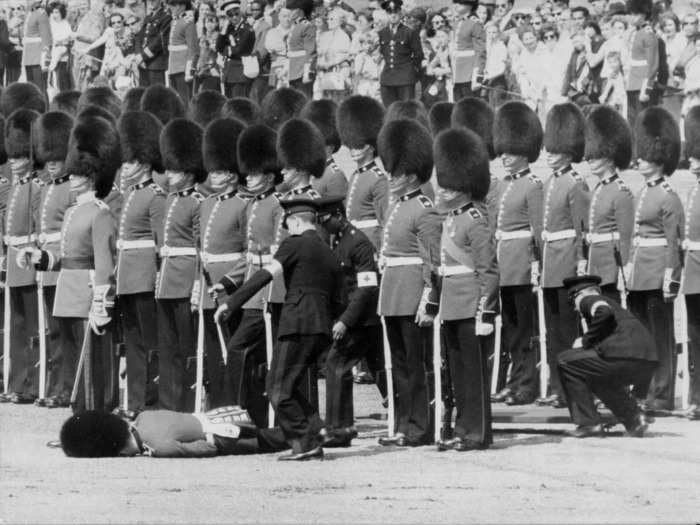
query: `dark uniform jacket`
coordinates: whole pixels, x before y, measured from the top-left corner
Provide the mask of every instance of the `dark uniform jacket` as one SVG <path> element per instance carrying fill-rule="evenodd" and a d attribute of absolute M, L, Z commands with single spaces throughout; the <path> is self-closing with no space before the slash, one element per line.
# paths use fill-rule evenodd
<path fill-rule="evenodd" d="M 380 51 L 384 61 L 384 66 L 380 76 L 380 84 L 388 86 L 414 85 L 416 83 L 423 59 L 423 51 L 418 32 L 399 22 L 394 30 L 389 25 L 378 31 Z"/>
<path fill-rule="evenodd" d="M 657 354 L 654 340 L 649 332 L 635 316 L 613 301 L 601 295 L 593 295 L 584 297 L 580 304 L 580 309 L 584 326 L 584 334 L 582 338 L 582 345 L 584 349 L 595 349 L 601 357 L 611 359 L 636 359 L 650 361 L 657 361 Z"/>
<path fill-rule="evenodd" d="M 136 40 L 146 69 L 150 70 L 163 71 L 167 69 L 168 63 L 168 45 L 171 20 L 171 16 L 164 3 L 156 11 L 149 14 L 145 18 L 141 32 Z"/>
<path fill-rule="evenodd" d="M 224 73 L 224 81 L 228 83 L 243 83 L 251 80 L 243 75 L 243 67 L 241 57 L 252 55 L 255 42 L 255 32 L 245 21 L 241 21 L 238 25 L 234 26 L 230 24 L 225 34 L 220 34 L 217 39 L 216 46 L 216 50 L 223 55 L 227 59 L 225 64 Z"/>

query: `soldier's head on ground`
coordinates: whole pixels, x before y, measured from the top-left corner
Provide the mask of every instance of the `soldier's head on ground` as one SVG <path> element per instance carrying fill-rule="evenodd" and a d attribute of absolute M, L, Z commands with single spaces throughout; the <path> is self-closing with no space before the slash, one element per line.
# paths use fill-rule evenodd
<path fill-rule="evenodd" d="M 46 98 L 35 84 L 23 82 L 15 82 L 6 87 L 0 95 L 0 110 L 6 118 L 14 111 L 18 109 L 28 109 L 43 113 L 46 109 L 47 104 Z"/>
<path fill-rule="evenodd" d="M 481 137 L 487 147 L 491 159 L 496 158 L 493 139 L 493 130 L 495 115 L 493 108 L 482 99 L 474 97 L 465 97 L 456 102 L 452 110 L 451 119 L 451 127 L 462 127 L 471 130 Z"/>
<path fill-rule="evenodd" d="M 616 110 L 608 106 L 599 105 L 592 108 L 585 121 L 585 151 L 584 156 L 594 175 L 602 177 L 607 173 L 612 172 L 616 169 L 623 170 L 629 166 L 632 156 L 632 137 L 630 128 L 625 118 L 620 115 Z"/>
<path fill-rule="evenodd" d="M 452 102 L 442 101 L 434 104 L 431 108 L 428 115 L 431 133 L 435 136 L 442 131 L 451 127 L 451 116 L 453 111 L 454 105 Z"/>
<path fill-rule="evenodd" d="M 172 89 L 165 86 L 156 84 L 148 87 L 144 92 L 141 98 L 140 105 L 140 109 L 154 114 L 160 120 L 163 125 L 167 124 L 170 120 L 177 118 L 181 118 L 185 116 L 185 107 L 178 93 Z"/>
<path fill-rule="evenodd" d="M 438 192 L 438 201 L 443 209 L 451 209 L 456 206 L 450 204 L 461 204 L 458 193 L 465 194 L 471 199 L 478 201 L 484 200 L 488 192 L 490 183 L 489 154 L 485 143 L 475 132 L 465 128 L 453 128 L 441 132 L 436 138 L 433 146 L 436 176 L 439 187 Z"/>
<path fill-rule="evenodd" d="M 261 108 L 256 102 L 246 97 L 235 97 L 226 101 L 220 113 L 223 117 L 239 119 L 249 125 L 259 123 L 261 116 Z"/>
<path fill-rule="evenodd" d="M 70 135 L 74 122 L 73 118 L 66 113 L 59 111 L 50 111 L 40 116 L 34 126 L 34 132 L 33 136 L 35 148 L 36 165 L 45 166 L 52 179 L 63 175 L 63 167 L 67 155 Z"/>
<path fill-rule="evenodd" d="M 277 140 L 277 154 L 281 166 L 285 184 L 291 189 L 308 183 L 310 177 L 319 178 L 324 174 L 326 159 L 326 154 L 324 138 L 316 126 L 308 120 L 299 118 L 293 118 L 284 123 L 279 130 Z"/>
<path fill-rule="evenodd" d="M 337 151 L 341 146 L 340 136 L 338 132 L 336 119 L 338 107 L 337 103 L 330 99 L 321 99 L 317 100 L 309 101 L 302 110 L 300 116 L 312 122 L 323 135 L 328 156 Z"/>
<path fill-rule="evenodd" d="M 553 106 L 547 116 L 544 138 L 544 145 L 547 155 L 547 163 L 551 169 L 558 169 L 581 161 L 583 157 L 585 148 L 585 135 L 583 115 L 579 107 L 571 103 L 564 103 Z"/>
<path fill-rule="evenodd" d="M 377 147 L 377 138 L 383 124 L 384 116 L 384 108 L 376 99 L 362 95 L 354 95 L 347 98 L 340 104 L 337 115 L 337 125 L 342 143 L 349 149 L 353 160 L 361 162 L 374 157 Z"/>
<path fill-rule="evenodd" d="M 152 114 L 144 111 L 126 111 L 121 115 L 117 126 L 121 142 L 122 163 L 121 176 L 123 184 L 128 185 L 138 182 L 134 178 L 139 178 L 143 170 L 163 172 L 159 141 L 162 125 L 158 119 Z"/>
<path fill-rule="evenodd" d="M 299 115 L 307 101 L 307 97 L 301 92 L 292 88 L 278 88 L 266 94 L 262 101 L 261 110 L 262 122 L 277 131 L 284 122 Z"/>
<path fill-rule="evenodd" d="M 237 144 L 239 137 L 246 127 L 245 123 L 237 119 L 229 118 L 220 118 L 213 121 L 205 128 L 203 139 L 203 160 L 205 169 L 208 174 L 208 184 L 215 192 L 219 192 L 231 185 L 245 184 L 245 178 L 241 176 L 238 164 L 236 147 L 231 146 Z"/>
<path fill-rule="evenodd" d="M 659 172 L 669 176 L 676 170 L 680 157 L 680 132 L 678 124 L 671 114 L 665 109 L 661 107 L 649 107 L 640 113 L 637 118 L 634 131 L 636 156 L 639 162 L 639 172 L 646 177 Z"/>
<path fill-rule="evenodd" d="M 77 114 L 78 101 L 82 92 L 75 90 L 70 91 L 66 91 L 56 94 L 52 100 L 49 106 L 50 111 L 62 111 L 72 116 Z"/>
<path fill-rule="evenodd" d="M 432 173 L 433 161 L 432 138 L 427 128 L 414 119 L 400 119 L 386 123 L 379 134 L 378 141 L 378 148 L 380 157 L 389 176 L 389 186 L 392 193 L 398 197 L 428 181 Z"/>
<path fill-rule="evenodd" d="M 204 128 L 211 122 L 221 116 L 222 109 L 227 100 L 219 91 L 211 90 L 203 90 L 194 96 L 190 102 L 189 111 L 189 118 Z"/>
<path fill-rule="evenodd" d="M 254 194 L 259 194 L 282 182 L 281 170 L 276 151 L 277 133 L 271 128 L 263 124 L 255 124 L 245 129 L 239 137 L 237 147 L 238 164 L 241 174 L 245 176 L 247 190 Z"/>
<path fill-rule="evenodd" d="M 202 140 L 203 132 L 201 127 L 190 120 L 182 118 L 175 118 L 165 125 L 161 132 L 159 142 L 164 168 L 168 177 L 169 191 L 179 191 L 187 188 L 195 183 L 203 183 L 206 179 L 206 172 L 203 165 L 202 154 Z"/>
<path fill-rule="evenodd" d="M 524 102 L 516 101 L 510 101 L 502 105 L 497 111 L 495 116 L 493 136 L 494 140 L 494 150 L 497 156 L 503 156 L 504 165 L 508 168 L 520 158 L 530 163 L 535 162 L 539 156 L 542 145 L 543 132 L 539 118 L 533 110 Z"/>
<path fill-rule="evenodd" d="M 128 423 L 117 416 L 109 413 L 91 410 L 75 414 L 65 421 L 60 432 L 60 440 L 63 451 L 67 456 L 79 458 L 115 457 L 123 454 L 132 439 Z"/>

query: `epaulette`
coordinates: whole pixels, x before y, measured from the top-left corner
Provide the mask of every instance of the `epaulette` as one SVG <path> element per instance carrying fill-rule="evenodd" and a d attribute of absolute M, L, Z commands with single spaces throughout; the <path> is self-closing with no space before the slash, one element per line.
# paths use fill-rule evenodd
<path fill-rule="evenodd" d="M 422 205 L 423 208 L 431 208 L 433 207 L 433 203 L 430 198 L 424 195 L 419 195 L 417 198 L 418 202 Z"/>
<path fill-rule="evenodd" d="M 315 189 L 311 189 L 306 192 L 309 197 L 313 199 L 320 199 L 321 197 L 321 195 Z"/>
<path fill-rule="evenodd" d="M 272 196 L 276 198 L 278 201 L 282 200 L 283 196 L 284 195 L 280 192 L 275 192 L 271 194 L 273 195 Z"/>
<path fill-rule="evenodd" d="M 673 187 L 672 187 L 668 181 L 663 181 L 660 185 L 665 191 L 669 193 L 673 193 L 674 191 Z"/>
<path fill-rule="evenodd" d="M 201 203 L 202 202 L 205 200 L 205 196 L 200 193 L 196 191 L 194 191 L 189 195 Z"/>
<path fill-rule="evenodd" d="M 157 195 L 161 195 L 166 196 L 165 192 L 160 185 L 159 186 L 156 182 L 152 182 L 147 186 Z"/>
<path fill-rule="evenodd" d="M 579 183 L 583 183 L 585 182 L 584 178 L 581 174 L 574 170 L 573 171 L 572 169 L 571 174 L 575 181 Z"/>
<path fill-rule="evenodd" d="M 483 218 L 484 215 L 477 209 L 473 207 L 472 207 L 467 210 L 467 212 L 473 220 L 479 220 L 479 219 Z"/>
<path fill-rule="evenodd" d="M 37 186 L 42 187 L 46 185 L 46 183 L 42 180 L 37 177 L 38 178 L 33 178 L 32 180 Z"/>
<path fill-rule="evenodd" d="M 534 173 L 530 173 L 527 175 L 528 179 L 529 179 L 536 184 L 542 184 L 542 180 L 539 176 Z"/>
<path fill-rule="evenodd" d="M 7 178 L 2 176 L 0 176 L 0 184 L 5 184 L 10 182 L 11 181 Z"/>
<path fill-rule="evenodd" d="M 384 176 L 383 170 L 377 166 L 375 165 L 369 170 L 371 171 L 380 178 Z"/>
<path fill-rule="evenodd" d="M 631 191 L 625 182 L 620 178 L 615 181 L 619 189 L 624 190 Z"/>
<path fill-rule="evenodd" d="M 103 210 L 111 211 L 110 210 L 109 205 L 105 203 L 102 199 L 96 199 L 91 202 L 94 202 L 97 207 Z"/>

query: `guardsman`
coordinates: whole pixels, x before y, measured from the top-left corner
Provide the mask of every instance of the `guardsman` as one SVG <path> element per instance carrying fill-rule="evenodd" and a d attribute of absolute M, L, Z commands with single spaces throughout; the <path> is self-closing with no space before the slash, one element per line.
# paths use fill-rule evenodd
<path fill-rule="evenodd" d="M 164 126 L 173 119 L 185 117 L 185 109 L 184 102 L 177 93 L 172 89 L 160 84 L 156 84 L 145 89 L 140 102 L 140 110 L 154 114 Z"/>
<path fill-rule="evenodd" d="M 386 108 L 395 100 L 407 100 L 415 98 L 415 87 L 424 57 L 419 32 L 400 22 L 403 0 L 386 0 L 381 3 L 381 7 L 388 15 L 388 24 L 378 32 L 379 42 L 379 50 L 385 64 L 380 75 L 380 90 L 382 102 Z"/>
<path fill-rule="evenodd" d="M 316 44 L 316 25 L 310 21 L 314 5 L 313 0 L 286 0 L 286 8 L 290 10 L 293 25 L 287 37 L 288 78 L 290 87 L 300 90 L 311 100 L 313 93 L 313 85 L 316 72 L 317 51 Z"/>
<path fill-rule="evenodd" d="M 194 407 L 194 390 L 196 367 L 195 358 L 195 337 L 191 304 L 192 297 L 199 296 L 199 266 L 197 251 L 200 241 L 200 207 L 204 197 L 195 190 L 195 184 L 202 183 L 207 176 L 202 163 L 202 130 L 196 123 L 185 119 L 173 119 L 163 128 L 159 141 L 163 164 L 167 177 L 170 192 L 166 200 L 163 225 L 160 272 L 156 284 L 156 294 L 158 318 L 159 364 L 159 404 L 162 408 L 179 411 L 192 411 Z"/>
<path fill-rule="evenodd" d="M 29 11 L 26 17 L 22 42 L 22 64 L 24 68 L 27 81 L 37 86 L 42 92 L 46 92 L 46 74 L 50 60 L 50 55 L 52 44 L 52 37 L 48 15 L 41 0 L 29 0 L 28 5 Z"/>
<path fill-rule="evenodd" d="M 92 86 L 83 91 L 80 96 L 77 103 L 77 114 L 79 114 L 87 107 L 92 105 L 97 106 L 107 111 L 114 119 L 118 119 L 121 113 L 121 108 L 122 102 L 112 89 L 107 86 Z"/>
<path fill-rule="evenodd" d="M 168 66 L 169 84 L 180 96 L 187 107 L 191 96 L 191 87 L 197 65 L 199 53 L 199 43 L 194 21 L 189 18 L 186 12 L 192 8 L 190 0 L 168 0 L 170 10 L 171 22 L 168 46 Z"/>
<path fill-rule="evenodd" d="M 320 178 L 313 178 L 311 182 L 315 190 L 323 197 L 329 196 L 346 195 L 348 186 L 347 178 L 333 158 L 333 154 L 339 150 L 341 144 L 336 122 L 336 117 L 338 106 L 335 101 L 328 99 L 322 99 L 308 102 L 299 116 L 309 120 L 319 129 L 325 140 L 326 154 L 326 167 L 323 174 Z"/>
<path fill-rule="evenodd" d="M 36 273 L 33 268 L 19 267 L 17 257 L 22 248 L 36 244 L 35 234 L 42 188 L 34 170 L 31 137 L 31 129 L 40 115 L 35 111 L 21 108 L 10 114 L 5 126 L 5 146 L 11 171 L 12 185 L 5 213 L 4 241 L 6 252 L 6 294 L 9 289 L 10 323 L 3 328 L 10 331 L 10 373 L 7 380 L 9 397 L 3 400 L 18 403 L 34 403 L 38 393 L 38 370 L 34 366 L 38 361 L 38 346 L 36 342 L 38 334 L 38 311 Z"/>
<path fill-rule="evenodd" d="M 41 113 L 46 112 L 46 99 L 37 86 L 30 83 L 15 82 L 4 88 L 0 96 L 0 110 L 5 118 L 7 119 L 12 112 L 20 108 L 31 109 Z"/>
<path fill-rule="evenodd" d="M 537 391 L 537 352 L 532 343 L 535 335 L 534 321 L 537 307 L 532 288 L 539 284 L 539 259 L 535 254 L 541 243 L 543 198 L 543 187 L 541 179 L 530 171 L 529 164 L 537 160 L 541 149 L 543 133 L 538 116 L 523 102 L 508 102 L 499 108 L 496 114 L 493 133 L 495 154 L 501 156 L 506 173 L 505 180 L 496 200 L 495 234 L 499 266 L 503 345 L 511 356 L 512 370 L 507 386 L 494 397 L 494 401 L 504 401 L 512 395 L 522 399 L 535 399 Z"/>
<path fill-rule="evenodd" d="M 330 342 L 332 323 L 340 312 L 341 270 L 337 259 L 327 244 L 323 242 L 317 232 L 316 215 L 319 199 L 304 198 L 281 200 L 285 210 L 285 222 L 290 234 L 281 244 L 271 261 L 237 289 L 217 311 L 217 319 L 222 319 L 235 312 L 278 274 L 282 274 L 288 284 L 275 349 L 267 379 L 267 389 L 277 420 L 292 451 L 290 455 L 282 456 L 278 459 L 299 461 L 323 458 L 320 433 L 322 423 L 315 407 L 304 394 L 303 381 L 307 370 L 313 367 Z"/>
<path fill-rule="evenodd" d="M 657 360 L 657 354 L 653 340 L 648 330 L 637 318 L 614 301 L 602 294 L 599 287 L 600 277 L 592 275 L 568 277 L 564 282 L 584 327 L 582 336 L 577 338 L 572 348 L 561 353 L 558 357 L 559 372 L 571 415 L 576 428 L 568 435 L 579 438 L 602 435 L 599 415 L 594 404 L 594 395 L 598 397 L 613 414 L 625 427 L 630 437 L 642 437 L 647 428 L 646 424 L 635 399 L 629 390 L 629 385 L 647 381 L 651 375 Z"/>
<path fill-rule="evenodd" d="M 382 397 L 386 398 L 386 381 L 382 343 L 381 324 L 376 312 L 379 282 L 376 249 L 366 235 L 354 227 L 346 218 L 343 203 L 346 194 L 322 198 L 319 210 L 319 223 L 332 240 L 333 250 L 340 262 L 343 278 L 341 298 L 345 308 L 334 322 L 332 330 L 333 343 L 326 359 L 326 403 L 324 439 L 323 447 L 347 447 L 358 434 L 354 424 L 352 368 L 365 358 Z"/>
<path fill-rule="evenodd" d="M 158 374 L 158 331 L 155 292 L 156 277 L 160 260 L 159 251 L 162 244 L 162 228 L 166 193 L 153 181 L 153 173 L 163 171 L 158 139 L 162 129 L 160 122 L 150 113 L 139 111 L 130 111 L 123 114 L 118 123 L 118 129 L 121 141 L 121 161 L 120 178 L 124 191 L 124 201 L 118 224 L 116 280 L 116 292 L 122 319 L 122 330 L 126 359 L 128 397 L 126 407 L 132 416 L 157 403 L 158 390 L 154 380 Z"/>
<path fill-rule="evenodd" d="M 358 95 L 354 95 L 345 99 L 339 107 L 337 117 L 338 125 L 341 141 L 350 151 L 350 155 L 357 165 L 357 169 L 350 177 L 346 201 L 347 217 L 354 227 L 366 234 L 379 251 L 381 237 L 387 211 L 389 194 L 387 178 L 383 170 L 377 163 L 377 139 L 384 117 L 384 110 L 379 102 L 369 97 Z"/>
<path fill-rule="evenodd" d="M 190 119 L 204 128 L 210 124 L 214 120 L 222 117 L 222 110 L 227 100 L 225 96 L 218 91 L 210 90 L 203 90 L 196 94 L 190 102 L 188 113 Z"/>
<path fill-rule="evenodd" d="M 308 99 L 304 93 L 296 89 L 287 87 L 282 87 L 269 92 L 264 98 L 260 110 L 261 114 L 260 118 L 261 122 L 267 125 L 276 131 L 288 120 L 299 116 Z"/>
<path fill-rule="evenodd" d="M 60 243 L 47 245 L 47 250 L 31 247 L 24 248 L 17 258 L 24 263 L 31 254 L 31 262 L 41 271 L 60 271 L 57 282 L 53 314 L 59 322 L 64 363 L 72 366 L 63 366 L 65 381 L 74 381 L 75 404 L 71 398 L 74 412 L 86 410 L 111 411 L 118 403 L 118 365 L 112 342 L 112 323 L 115 300 L 115 268 L 117 225 L 109 208 L 101 199 L 110 193 L 120 162 L 120 144 L 118 132 L 110 122 L 99 117 L 87 117 L 77 121 L 71 133 L 65 171 L 70 174 L 71 191 L 75 194 L 75 204 L 66 211 L 63 222 Z"/>
<path fill-rule="evenodd" d="M 453 98 L 456 102 L 467 96 L 477 96 L 484 72 L 486 61 L 486 38 L 485 31 L 481 23 L 472 18 L 471 11 L 476 2 L 472 0 L 453 0 L 456 24 L 452 39 Z"/>
<path fill-rule="evenodd" d="M 636 202 L 635 219 L 630 257 L 626 268 L 630 311 L 639 318 L 651 333 L 656 344 L 659 362 L 650 385 L 645 407 L 651 412 L 673 410 L 675 394 L 676 356 L 673 327 L 673 301 L 678 293 L 681 274 L 681 243 L 684 231 L 684 215 L 681 201 L 668 180 L 677 167 L 680 155 L 680 135 L 677 121 L 664 109 L 659 107 L 650 107 L 639 114 L 634 130 L 635 146 L 638 157 L 638 168 L 646 182 Z M 644 390 L 642 385 L 635 385 L 639 390 L 637 397 L 643 399 Z"/>
<path fill-rule="evenodd" d="M 252 85 L 253 79 L 246 76 L 243 64 L 243 58 L 252 56 L 255 43 L 255 33 L 241 12 L 241 0 L 228 0 L 221 5 L 220 11 L 226 15 L 227 24 L 218 37 L 216 43 L 216 50 L 226 58 L 223 75 L 225 97 L 248 97 Z"/>
<path fill-rule="evenodd" d="M 432 155 L 432 139 L 427 129 L 415 120 L 399 119 L 384 125 L 378 139 L 378 148 L 389 177 L 391 201 L 379 257 L 379 267 L 382 272 L 378 309 L 378 313 L 384 317 L 387 338 L 390 349 L 397 395 L 395 436 L 380 439 L 381 445 L 418 446 L 431 442 L 429 398 L 425 363 L 430 361 L 431 326 L 438 307 L 438 292 L 431 277 L 439 264 L 439 242 L 441 230 L 441 220 L 431 200 L 421 193 L 420 186 L 430 179 L 433 166 Z"/>
<path fill-rule="evenodd" d="M 168 64 L 168 47 L 169 35 L 172 18 L 170 13 L 166 7 L 164 0 L 148 0 L 147 5 L 148 12 L 144 21 L 141 31 L 136 37 L 136 43 L 138 51 L 137 62 L 139 66 L 139 85 L 146 87 L 156 84 L 165 85 L 165 74 Z"/>
<path fill-rule="evenodd" d="M 469 130 L 453 129 L 439 134 L 435 142 L 434 150 L 440 210 L 447 212 L 442 232 L 439 274 L 442 278 L 440 303 L 441 337 L 446 353 L 457 412 L 453 439 L 438 441 L 438 450 L 454 450 L 463 451 L 488 448 L 492 443 L 490 397 L 490 381 L 487 350 L 479 336 L 489 336 L 494 330 L 494 322 L 498 307 L 498 273 L 494 240 L 487 216 L 485 200 L 490 179 L 488 148 L 478 135 Z"/>
<path fill-rule="evenodd" d="M 38 247 L 45 251 L 58 251 L 61 240 L 61 229 L 67 209 L 74 203 L 74 195 L 70 193 L 69 175 L 65 170 L 65 161 L 68 151 L 70 133 L 74 123 L 72 117 L 63 112 L 51 111 L 39 117 L 34 126 L 35 155 L 38 164 L 43 165 L 49 177 L 41 192 L 39 219 L 36 227 L 38 235 Z M 65 365 L 72 372 L 75 368 L 75 363 L 64 363 L 64 356 L 61 350 L 59 325 L 57 319 L 51 315 L 54 303 L 58 272 L 37 272 L 37 280 L 43 289 L 43 304 L 39 304 L 39 308 L 44 308 L 46 324 L 45 328 L 47 352 L 47 362 L 46 397 L 41 404 L 50 408 L 68 407 L 73 384 L 72 379 L 62 372 Z"/>
<path fill-rule="evenodd" d="M 685 415 L 692 419 L 700 419 L 700 107 L 696 106 L 689 111 L 685 118 L 684 124 L 685 128 L 686 154 L 690 163 L 690 172 L 699 179 L 691 190 L 687 200 L 684 238 L 683 242 L 684 258 L 681 292 L 684 296 L 687 314 L 687 324 L 689 340 L 688 345 L 688 365 L 690 376 L 689 406 Z"/>
<path fill-rule="evenodd" d="M 630 23 L 634 28 L 629 38 L 630 46 L 630 52 L 625 82 L 627 97 L 627 114 L 629 125 L 634 127 L 638 113 L 648 106 L 656 104 L 654 93 L 659 67 L 659 46 L 657 37 L 651 25 L 650 19 L 652 14 L 652 0 L 635 0 L 628 3 L 628 10 L 632 19 Z"/>
<path fill-rule="evenodd" d="M 271 251 L 275 234 L 282 212 L 280 202 L 281 195 L 275 191 L 275 185 L 280 183 L 282 178 L 276 155 L 276 133 L 266 125 L 254 124 L 245 129 L 239 136 L 237 147 L 238 168 L 246 180 L 245 191 L 251 195 L 246 212 L 246 226 L 244 250 L 246 254 L 245 280 L 250 279 L 254 274 L 272 261 Z M 266 333 L 263 313 L 270 289 L 263 289 L 243 304 L 241 319 L 228 345 L 227 384 L 231 389 L 226 401 L 246 408 L 258 427 L 267 427 L 267 400 L 265 396 L 266 356 Z M 221 278 L 213 290 L 219 294 L 225 290 L 232 293 L 237 283 L 237 277 L 232 273 Z M 272 340 L 267 344 L 272 345 Z"/>
<path fill-rule="evenodd" d="M 545 322 L 546 326 L 547 360 L 549 364 L 551 395 L 547 403 L 560 404 L 554 396 L 563 397 L 557 371 L 557 354 L 571 347 L 578 333 L 577 318 L 562 282 L 566 278 L 585 273 L 584 244 L 583 236 L 587 228 L 589 201 L 588 187 L 583 177 L 573 169 L 572 164 L 581 162 L 585 151 L 584 120 L 579 107 L 571 103 L 553 105 L 547 116 L 544 137 L 544 145 L 548 167 L 552 170 L 552 174 L 544 185 L 544 203 L 542 225 L 542 262 L 540 284 L 543 290 Z M 533 400 L 514 395 L 505 402 L 511 404 L 527 404 Z"/>
<path fill-rule="evenodd" d="M 231 145 L 236 143 L 246 124 L 234 119 L 216 119 L 205 129 L 203 140 L 203 162 L 208 175 L 207 183 L 214 193 L 201 204 L 200 260 L 202 265 L 201 286 L 202 293 L 198 301 L 203 309 L 205 330 L 204 343 L 209 406 L 213 408 L 226 405 L 226 383 L 230 378 L 224 376 L 224 352 L 228 352 L 226 346 L 222 348 L 214 318 L 216 304 L 207 292 L 208 288 L 221 279 L 235 265 L 246 260 L 246 212 L 251 197 L 247 193 L 238 191 L 240 180 L 236 151 Z"/>
<path fill-rule="evenodd" d="M 634 198 L 629 188 L 617 173 L 628 168 L 632 153 L 632 137 L 630 128 L 625 119 L 612 108 L 605 106 L 597 106 L 587 115 L 585 123 L 585 157 L 593 175 L 599 179 L 591 195 L 588 216 L 588 231 L 586 235 L 587 259 L 586 274 L 601 276 L 601 282 L 599 286 L 603 295 L 619 303 L 627 293 L 622 270 L 628 261 L 634 225 Z"/>

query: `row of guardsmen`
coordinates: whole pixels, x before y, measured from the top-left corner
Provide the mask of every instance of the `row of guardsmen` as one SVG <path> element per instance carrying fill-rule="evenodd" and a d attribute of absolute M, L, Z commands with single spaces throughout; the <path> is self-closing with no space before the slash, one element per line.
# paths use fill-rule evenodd
<path fill-rule="evenodd" d="M 459 100 L 436 138 L 416 119 L 387 120 L 383 106 L 371 98 L 353 95 L 337 106 L 330 100 L 307 102 L 295 89 L 273 91 L 265 119 L 278 128 L 227 118 L 213 119 L 205 128 L 170 111 L 177 94 L 159 85 L 145 91 L 137 108 L 115 117 L 115 96 L 102 87 L 83 93 L 76 116 L 46 110 L 43 95 L 30 84 L 13 84 L 2 93 L 7 197 L 3 228 L 6 264 L 4 358 L 5 401 L 112 410 L 118 403 L 116 340 L 124 344 L 127 367 L 126 408 L 135 413 L 151 405 L 178 411 L 202 410 L 205 383 L 209 407 L 240 403 L 260 427 L 274 423 L 272 411 L 297 454 L 315 450 L 319 430 L 326 446 L 348 446 L 354 437 L 351 367 L 364 356 L 390 409 L 390 434 L 382 443 L 412 446 L 433 441 L 430 401 L 435 395 L 458 408 L 455 428 L 441 433 L 442 449 L 470 450 L 491 445 L 489 353 L 508 355 L 512 363 L 507 385 L 497 396 L 514 405 L 533 402 L 539 385 L 542 404 L 580 406 L 559 376 L 558 356 L 573 345 L 581 329 L 563 281 L 577 274 L 599 274 L 603 293 L 627 306 L 652 334 L 657 351 L 643 357 L 654 364 L 648 377 L 635 383 L 634 395 L 655 410 L 673 410 L 676 352 L 673 343 L 673 300 L 681 289 L 686 301 L 691 365 L 697 354 L 697 242 L 700 226 L 694 186 L 686 210 L 666 178 L 675 171 L 681 151 L 678 126 L 664 109 L 650 108 L 641 113 L 634 133 L 639 169 L 647 182 L 636 202 L 619 175 L 632 159 L 632 133 L 623 119 L 606 107 L 591 107 L 586 116 L 573 104 L 554 106 L 543 131 L 536 115 L 524 103 L 508 102 L 495 113 L 480 99 Z M 296 255 L 278 251 L 299 198 L 311 199 L 318 234 L 332 245 L 335 263 L 342 278 L 327 293 L 330 312 L 295 321 L 280 313 L 291 304 L 302 305 L 314 281 L 297 281 L 281 270 Z M 326 371 L 328 389 L 325 428 L 318 417 L 314 363 L 330 345 Z M 700 113 L 691 111 L 685 125 L 691 171 L 698 172 Z M 324 336 L 297 363 L 289 344 L 298 335 Z M 357 164 L 348 181 L 331 156 L 343 143 Z M 545 184 L 529 170 L 544 146 L 552 175 Z M 592 192 L 571 165 L 585 158 L 599 181 Z M 490 176 L 489 161 L 500 155 L 507 174 L 502 181 Z M 257 288 L 232 311 L 217 302 Z M 271 376 L 265 369 L 282 353 L 292 360 Z M 575 422 L 586 428 L 596 415 L 572 408 Z M 689 401 L 696 406 L 700 394 L 694 373 Z M 430 197 L 434 172 L 439 206 Z M 634 428 L 638 412 L 620 419 Z M 290 381 L 287 369 L 305 369 Z M 270 279 L 261 279 L 259 270 L 271 268 Z M 168 194 L 157 182 L 165 172 Z M 495 330 L 499 311 L 504 328 Z"/>

